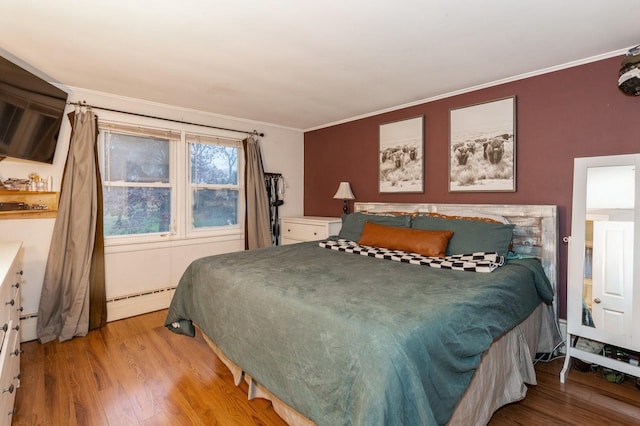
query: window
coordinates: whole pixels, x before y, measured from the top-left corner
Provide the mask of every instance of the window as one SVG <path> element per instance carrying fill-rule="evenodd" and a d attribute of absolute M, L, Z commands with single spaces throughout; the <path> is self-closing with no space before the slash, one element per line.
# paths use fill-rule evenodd
<path fill-rule="evenodd" d="M 211 227 L 220 227 L 238 225 L 239 219 L 238 202 L 240 194 L 238 167 L 238 156 L 239 146 L 238 142 L 217 139 L 201 136 L 187 135 L 189 159 L 189 174 L 191 205 L 191 231 Z"/>
<path fill-rule="evenodd" d="M 241 144 L 237 141 L 217 138 L 205 135 L 189 134 L 175 130 L 163 130 L 110 123 L 100 123 L 100 144 L 99 155 L 103 186 L 104 224 L 104 235 L 112 242 L 119 238 L 132 243 L 134 237 L 146 241 L 162 238 L 177 238 L 213 235 L 222 232 L 240 232 L 240 214 L 243 201 L 240 175 Z"/>

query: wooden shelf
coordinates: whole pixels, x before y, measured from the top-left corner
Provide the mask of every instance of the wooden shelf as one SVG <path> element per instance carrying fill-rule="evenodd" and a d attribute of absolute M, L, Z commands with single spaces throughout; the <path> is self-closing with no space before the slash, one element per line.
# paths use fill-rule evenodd
<path fill-rule="evenodd" d="M 0 190 L 0 203 L 23 203 L 29 206 L 46 206 L 46 208 L 38 209 L 33 208 L 29 209 L 0 210 L 0 219 L 51 218 L 56 217 L 58 208 L 59 192 L 14 191 Z"/>

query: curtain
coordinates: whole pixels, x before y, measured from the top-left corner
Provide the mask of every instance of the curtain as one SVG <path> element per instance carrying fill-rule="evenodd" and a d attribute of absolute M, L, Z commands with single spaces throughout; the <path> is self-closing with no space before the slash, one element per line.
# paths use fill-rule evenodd
<path fill-rule="evenodd" d="M 243 140 L 243 144 L 245 159 L 245 178 L 246 188 L 245 195 L 246 199 L 245 222 L 245 249 L 252 249 L 272 246 L 269 211 L 269 202 L 265 185 L 264 170 L 258 140 L 253 137 L 249 137 Z"/>
<path fill-rule="evenodd" d="M 67 115 L 72 124 L 71 139 L 63 176 L 59 205 L 48 256 L 38 313 L 37 336 L 40 342 L 44 343 L 58 338 L 60 342 L 86 335 L 89 329 L 97 328 L 106 324 L 106 299 L 104 265 L 104 245 L 102 225 L 102 202 L 101 181 L 97 159 L 97 118 L 91 110 L 85 111 L 78 110 Z"/>

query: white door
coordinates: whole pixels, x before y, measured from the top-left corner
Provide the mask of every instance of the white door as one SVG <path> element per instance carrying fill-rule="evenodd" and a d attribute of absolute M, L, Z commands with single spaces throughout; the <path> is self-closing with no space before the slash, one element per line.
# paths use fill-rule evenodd
<path fill-rule="evenodd" d="M 632 332 L 633 252 L 633 222 L 601 221 L 594 221 L 593 248 L 592 301 L 592 314 L 596 328 L 618 336 L 622 339 L 631 338 Z"/>

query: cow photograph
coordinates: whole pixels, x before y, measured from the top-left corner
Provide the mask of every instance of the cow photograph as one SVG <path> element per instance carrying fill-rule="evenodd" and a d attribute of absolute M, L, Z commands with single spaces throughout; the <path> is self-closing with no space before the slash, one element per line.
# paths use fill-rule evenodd
<path fill-rule="evenodd" d="M 449 192 L 477 191 L 492 192 L 515 192 L 515 96 L 503 99 L 450 110 L 449 178 Z"/>
<path fill-rule="evenodd" d="M 420 116 L 414 118 L 380 125 L 379 144 L 379 193 L 388 193 L 409 192 L 413 193 L 424 192 L 424 158 L 423 139 L 424 117 Z"/>

